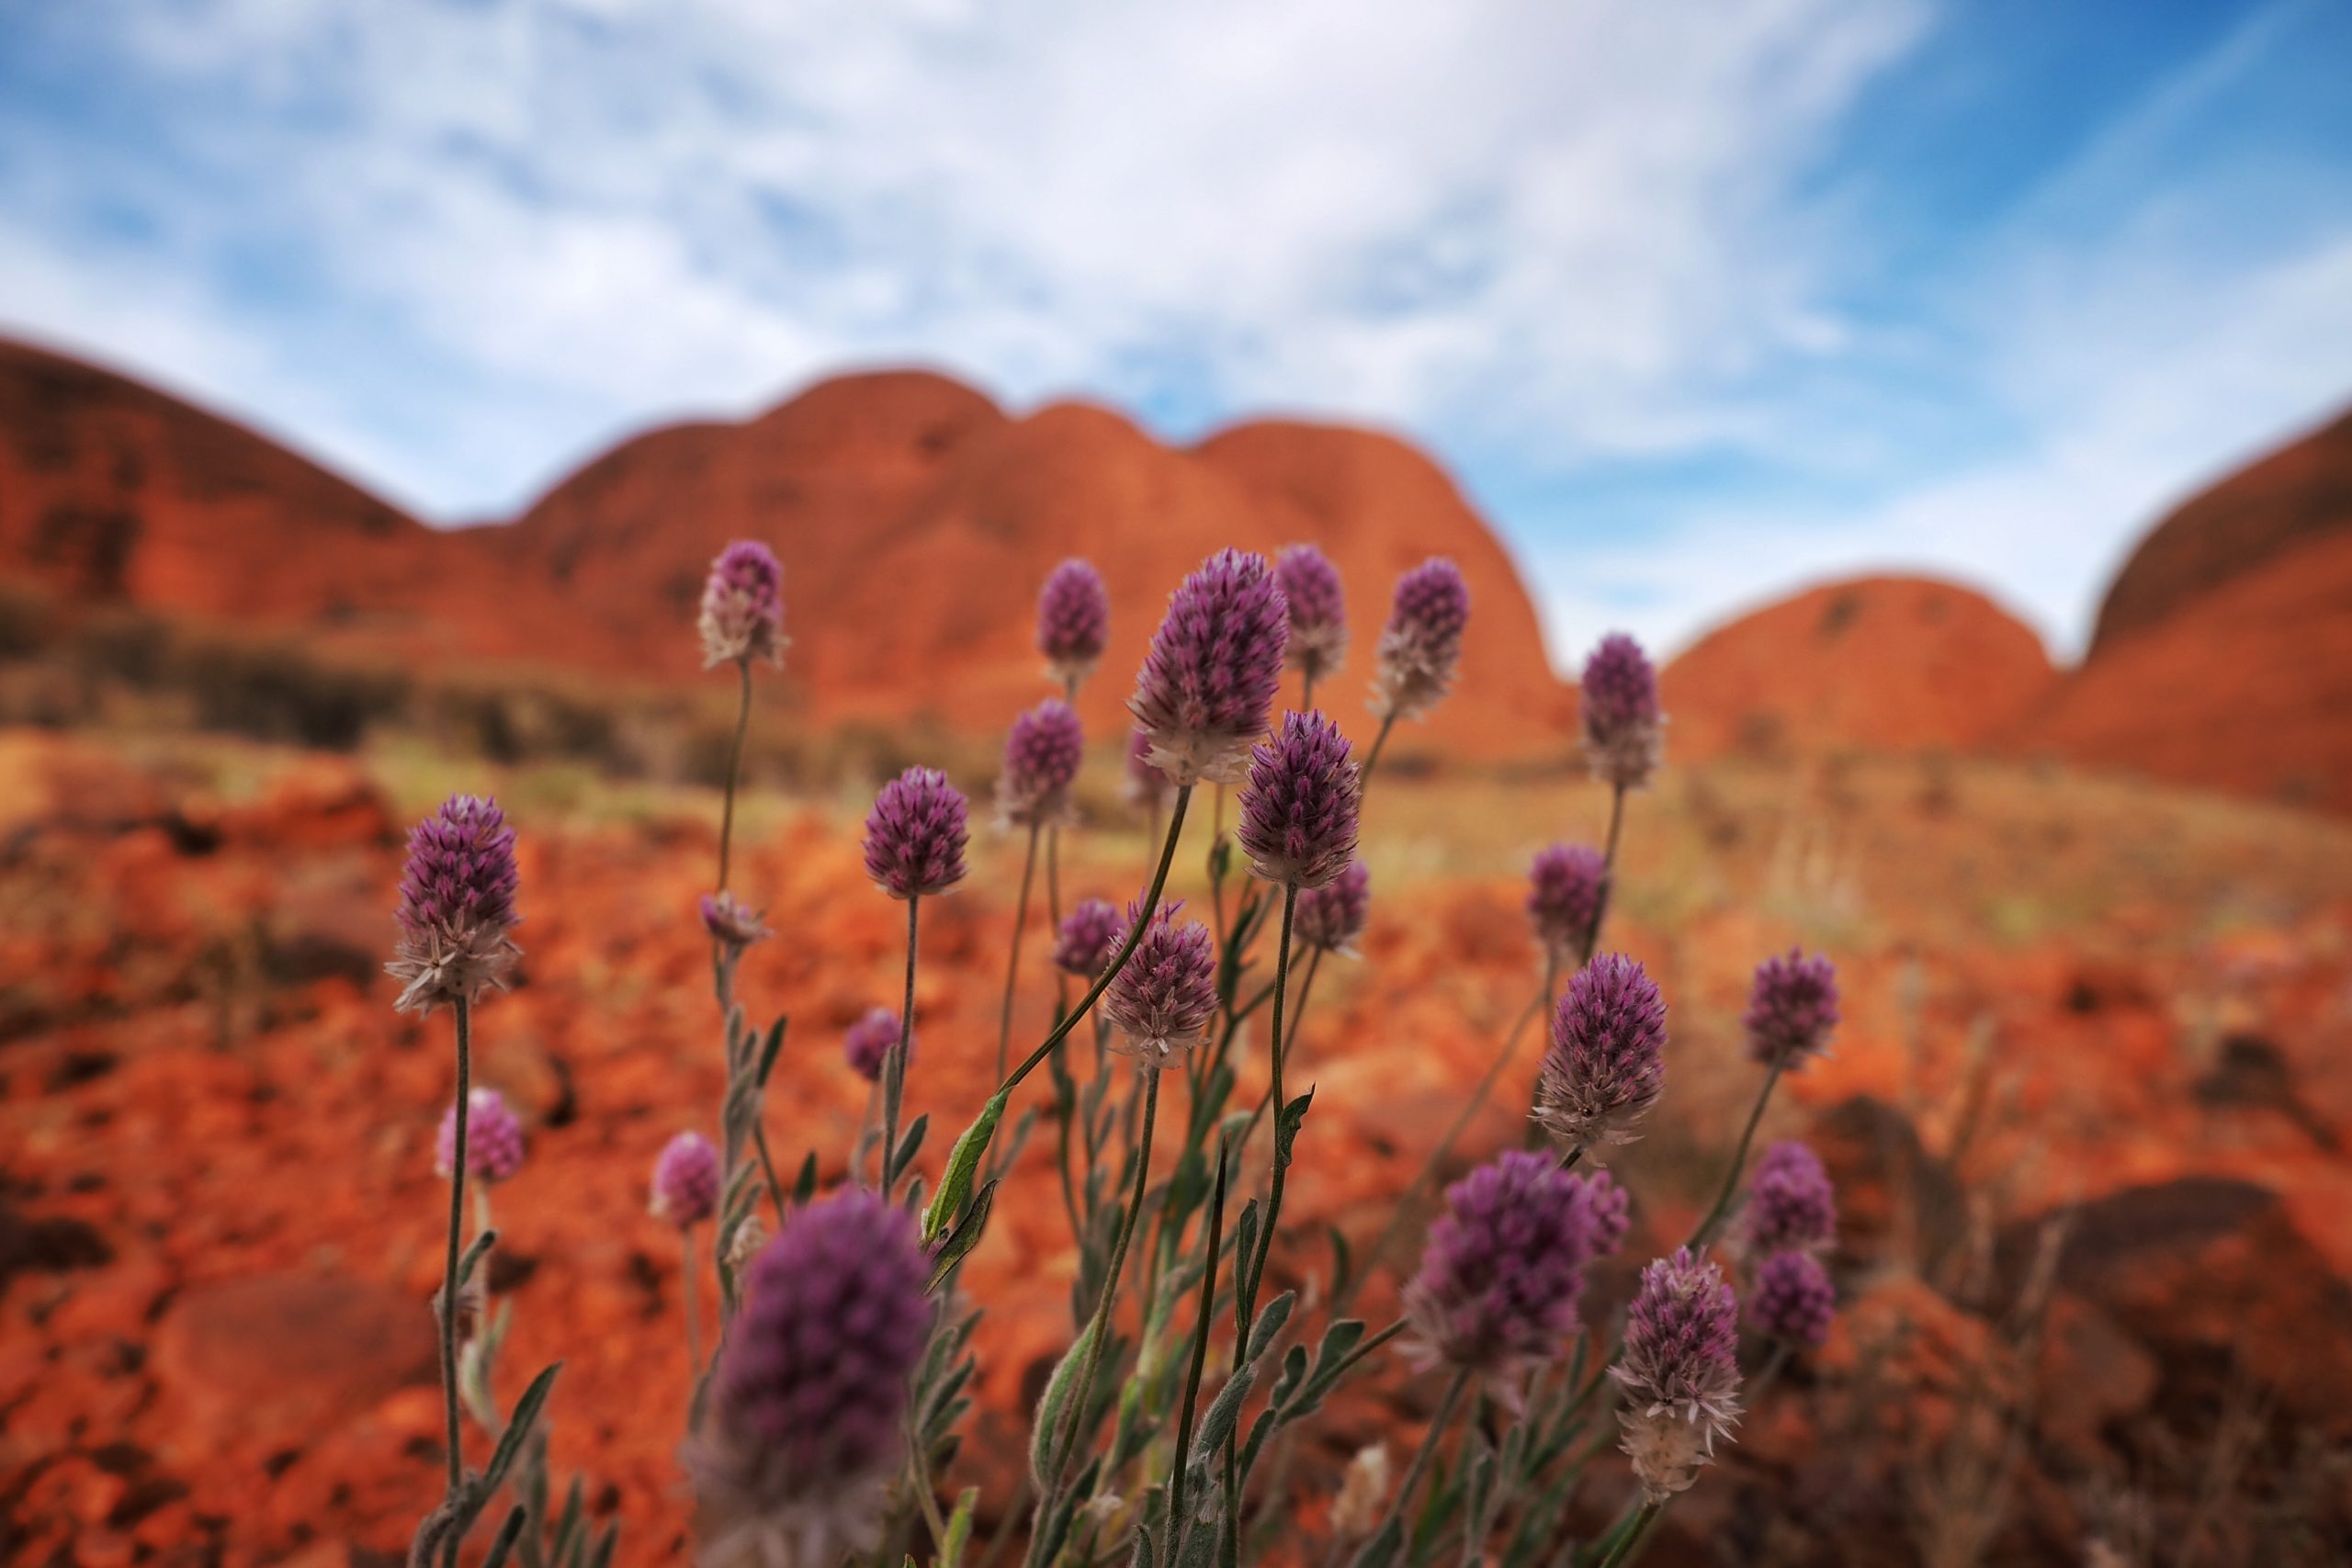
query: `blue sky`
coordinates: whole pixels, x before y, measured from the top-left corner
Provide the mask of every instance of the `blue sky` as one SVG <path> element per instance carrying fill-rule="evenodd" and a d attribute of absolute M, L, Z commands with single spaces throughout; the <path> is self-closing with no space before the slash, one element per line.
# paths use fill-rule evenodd
<path fill-rule="evenodd" d="M 1399 428 L 1446 461 L 1518 552 L 1564 664 L 1614 626 L 1673 649 L 1724 616 L 1810 581 L 1866 570 L 1932 570 L 1985 588 L 2071 654 L 2115 562 L 2160 508 L 2213 474 L 2352 400 L 2352 8 L 2332 0 L 2238 6 L 2038 0 L 1462 0 L 1456 4 L 882 0 L 190 0 L 16 6 L 0 39 L 0 329 L 90 354 L 238 413 L 435 520 L 503 514 L 616 435 L 680 413 L 744 413 L 830 370 L 886 361 L 936 363 L 1022 408 L 1064 394 L 1110 400 L 1176 439 L 1261 412 L 1305 413 Z"/>

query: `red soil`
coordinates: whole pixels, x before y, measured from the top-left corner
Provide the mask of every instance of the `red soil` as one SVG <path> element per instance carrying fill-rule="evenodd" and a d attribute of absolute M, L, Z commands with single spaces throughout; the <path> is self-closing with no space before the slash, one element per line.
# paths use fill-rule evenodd
<path fill-rule="evenodd" d="M 1980 594 L 1944 582 L 1911 578 L 1869 578 L 1825 585 L 1754 613 L 1712 633 L 1672 661 L 1661 676 L 1671 756 L 1690 761 L 1728 754 L 1815 754 L 1836 750 L 1967 749 L 1982 742 L 2044 694 L 2054 678 L 2049 660 L 2036 634 Z"/>

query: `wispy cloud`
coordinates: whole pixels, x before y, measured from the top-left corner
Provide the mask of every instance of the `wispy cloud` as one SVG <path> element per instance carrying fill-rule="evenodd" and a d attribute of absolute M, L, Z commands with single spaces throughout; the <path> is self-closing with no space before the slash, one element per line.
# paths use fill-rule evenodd
<path fill-rule="evenodd" d="M 2302 13 L 2233 36 L 2157 85 L 2000 232 L 1955 237 L 1981 258 L 1973 276 L 1866 299 L 1890 246 L 1871 201 L 1838 183 L 1858 101 L 1947 30 L 1927 0 L 1752 0 L 1733 6 L 1495 0 L 1371 12 L 1338 0 L 1136 7 L 1035 0 L 999 5 L 535 0 L 378 7 L 221 0 L 201 7 L 58 8 L 26 27 L 0 93 L 0 316 L 232 405 L 438 516 L 503 511 L 616 431 L 683 411 L 737 412 L 850 361 L 942 362 L 1021 403 L 1071 390 L 1122 399 L 1178 436 L 1261 409 L 1302 410 L 1408 427 L 1461 468 L 1539 574 L 1563 654 L 1609 620 L 1668 639 L 1798 576 L 1877 560 L 1946 566 L 1998 586 L 2064 642 L 2080 626 L 2085 585 L 2154 498 L 2352 381 L 2352 350 L 2330 346 L 2341 219 L 2223 255 L 2165 230 L 2166 137 L 2285 47 Z M 1651 486 L 1637 538 L 1577 509 L 1576 487 L 1601 468 Z M 2217 413 L 2148 385 L 2205 386 L 2234 375 L 2233 406 Z M 2075 219 L 2120 191 L 2127 199 L 2082 233 Z M 2209 173 L 2188 204 L 2228 211 Z M 2186 332 L 2182 302 L 2227 302 Z"/>

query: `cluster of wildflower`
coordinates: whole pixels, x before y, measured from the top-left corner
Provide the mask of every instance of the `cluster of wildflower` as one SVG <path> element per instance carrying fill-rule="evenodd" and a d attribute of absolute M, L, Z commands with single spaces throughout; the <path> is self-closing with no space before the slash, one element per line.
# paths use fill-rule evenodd
<path fill-rule="evenodd" d="M 1298 1295 L 1261 1302 L 1291 1160 L 1314 1095 L 1285 1099 L 1283 1059 L 1323 953 L 1355 955 L 1368 926 L 1371 876 L 1360 852 L 1365 784 L 1381 741 L 1363 756 L 1311 697 L 1342 666 L 1349 640 L 1340 573 L 1313 546 L 1292 546 L 1275 562 L 1236 549 L 1213 555 L 1176 588 L 1135 680 L 1125 770 L 1129 800 L 1169 828 L 1148 885 L 1122 908 L 1099 897 L 1064 904 L 1049 852 L 1056 1022 L 1037 1050 L 1006 1066 L 1029 893 L 1026 872 L 1007 966 L 999 1088 L 931 1177 L 913 1168 L 929 1118 L 899 1127 L 912 1052 L 924 901 L 963 884 L 970 853 L 967 798 L 941 771 L 913 766 L 878 790 L 862 835 L 866 876 L 908 908 L 904 1004 L 866 1010 L 842 1035 L 845 1069 L 870 1087 L 845 1185 L 820 1196 L 813 1156 L 787 1197 L 760 1106 L 785 1027 L 752 1028 L 737 989 L 744 953 L 770 934 L 765 909 L 728 890 L 723 831 L 718 889 L 700 900 L 726 1037 L 718 1138 L 679 1131 L 651 1162 L 648 1212 L 681 1238 L 695 1419 L 687 1448 L 702 1563 L 722 1568 L 831 1568 L 850 1554 L 897 1555 L 910 1529 L 964 1540 L 970 1514 L 942 1526 L 934 1481 L 972 1379 L 971 1323 L 955 1282 L 1032 1122 L 1010 1099 L 1037 1066 L 1051 1073 L 1062 1194 L 1077 1247 L 1071 1349 L 1046 1381 L 1028 1452 L 1036 1562 L 1102 1560 L 1132 1530 L 1138 1560 L 1189 1563 L 1240 1540 L 1259 1439 L 1307 1415 L 1371 1348 L 1335 1289 L 1323 1356 L 1275 1355 Z M 1600 946 L 1621 823 L 1612 814 L 1606 851 L 1555 844 L 1534 858 L 1525 908 L 1544 963 L 1549 1039 L 1530 1109 L 1556 1150 L 1503 1152 L 1451 1186 L 1402 1294 L 1408 1359 L 1453 1379 L 1420 1454 L 1393 1484 L 1385 1446 L 1361 1451 L 1331 1511 L 1335 1539 L 1364 1542 L 1365 1561 L 1425 1561 L 1424 1519 L 1459 1519 L 1476 1556 L 1504 1508 L 1540 1543 L 1546 1498 L 1574 1498 L 1537 1472 L 1618 1396 L 1621 1443 L 1651 1508 L 1690 1486 L 1740 1416 L 1739 1301 L 1705 1251 L 1735 1193 L 1747 1140 L 1692 1244 L 1647 1265 L 1615 1354 L 1581 1388 L 1586 1275 L 1632 1232 L 1633 1197 L 1598 1159 L 1639 1134 L 1665 1091 L 1666 1001 L 1640 963 Z M 514 838 L 494 804 L 457 796 L 415 831 L 399 907 L 401 1007 L 469 1004 L 506 979 L 514 957 Z M 1073 558 L 1050 574 L 1037 599 L 1036 645 L 1060 691 L 1012 720 L 994 795 L 1001 819 L 1053 846 L 1068 827 L 1087 740 L 1072 703 L 1104 655 L 1111 607 L 1101 573 Z M 1819 1344 L 1835 1303 L 1821 1261 L 1836 1228 L 1828 1179 L 1803 1145 L 1775 1144 L 1757 1164 L 1733 1238 L 1753 1325 L 1784 1347 Z M 1457 681 L 1471 600 L 1454 563 L 1433 558 L 1400 578 L 1378 647 L 1372 707 L 1381 728 L 1428 715 Z M 1631 638 L 1611 636 L 1583 674 L 1584 746 L 1617 811 L 1656 773 L 1664 722 L 1653 666 Z M 782 660 L 781 568 L 763 546 L 741 542 L 713 563 L 699 616 L 707 661 L 739 666 L 747 705 L 753 665 Z M 1745 1030 L 1770 1084 L 1826 1047 L 1838 1003 L 1828 963 L 1792 953 L 1759 966 Z M 1193 788 L 1241 785 L 1234 842 L 1256 879 L 1230 889 L 1225 841 L 1209 857 L 1211 928 L 1165 888 Z M 523 1161 L 522 1126 L 493 1090 L 474 1089 L 444 1120 L 438 1159 L 454 1184 L 510 1179 Z M 1547 1438 L 1430 1462 L 1463 1388 L 1475 1382 Z M 1249 1018 L 1269 999 L 1269 1094 L 1256 1115 L 1233 1105 Z M 1181 1164 L 1153 1170 L 1161 1068 L 1189 1066 Z M 419 1540 L 453 1544 L 488 1501 L 455 1461 L 448 1495 Z M 1213 1320 L 1230 1302 L 1234 1334 L 1209 1426 L 1192 1440 Z M 721 1283 L 719 1350 L 707 1362 L 695 1346 L 696 1248 Z M 1142 1311 L 1115 1315 L 1131 1241 L 1151 1258 Z M 1081 1085 L 1063 1042 L 1091 1010 L 1095 1077 Z M 1264 1193 L 1228 1205 L 1228 1186 L 1252 1178 L 1252 1135 L 1272 1144 Z M 1302 709 L 1268 723 L 1285 668 L 1303 676 Z M 1134 1059 L 1127 1104 L 1111 1101 L 1108 1050 Z M 1252 1386 L 1268 1391 L 1244 1443 L 1233 1418 Z M 481 1375 L 464 1396 L 496 1427 Z M 1260 942 L 1273 929 L 1291 943 L 1271 965 Z M 1189 1359 L 1176 1337 L 1195 1289 Z M 1168 1368 L 1194 1370 L 1180 1398 Z"/>

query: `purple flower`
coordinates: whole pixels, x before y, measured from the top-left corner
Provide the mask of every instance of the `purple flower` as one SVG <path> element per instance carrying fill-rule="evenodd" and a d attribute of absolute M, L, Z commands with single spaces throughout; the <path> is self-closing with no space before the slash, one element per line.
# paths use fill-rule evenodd
<path fill-rule="evenodd" d="M 845 1033 L 843 1041 L 844 1055 L 853 1070 L 870 1082 L 879 1081 L 889 1052 L 898 1045 L 901 1026 L 901 1015 L 886 1007 L 874 1006 L 859 1018 Z M 911 1066 L 915 1043 L 910 1033 L 908 1043 L 906 1062 Z"/>
<path fill-rule="evenodd" d="M 1107 592 L 1101 575 L 1089 561 L 1074 558 L 1062 561 L 1046 579 L 1038 599 L 1037 645 L 1056 679 L 1073 686 L 1091 673 L 1102 658 L 1107 639 L 1109 604 Z"/>
<path fill-rule="evenodd" d="M 1064 918 L 1057 931 L 1051 961 L 1058 968 L 1089 982 L 1098 977 L 1113 958 L 1129 929 L 1116 908 L 1105 899 L 1091 898 L 1080 901 Z"/>
<path fill-rule="evenodd" d="M 1419 718 L 1430 710 L 1447 694 L 1456 672 L 1470 606 L 1468 590 L 1455 563 L 1444 558 L 1432 558 L 1397 580 L 1389 620 L 1379 641 L 1374 711 L 1384 717 Z"/>
<path fill-rule="evenodd" d="M 1322 714 L 1286 714 L 1279 737 L 1252 749 L 1248 784 L 1242 793 L 1238 839 L 1258 876 L 1272 882 L 1318 888 L 1335 880 L 1351 861 L 1357 845 L 1361 793 L 1359 769 L 1346 738 Z"/>
<path fill-rule="evenodd" d="M 1625 1406 L 1620 1413 L 1623 1446 L 1649 1499 L 1655 1503 L 1688 1488 L 1712 1456 L 1714 1441 L 1728 1435 L 1740 1412 L 1736 1344 L 1737 1303 L 1716 1266 L 1683 1249 L 1648 1265 L 1628 1314 L 1622 1361 L 1610 1371 L 1624 1391 Z"/>
<path fill-rule="evenodd" d="M 1594 777 L 1604 783 L 1627 790 L 1642 788 L 1660 763 L 1663 723 L 1654 667 L 1636 641 L 1623 633 L 1606 636 L 1586 663 L 1579 688 L 1584 743 Z"/>
<path fill-rule="evenodd" d="M 501 1182 L 518 1173 L 526 1153 L 522 1124 L 497 1090 L 478 1087 L 468 1093 L 466 1168 L 469 1177 L 485 1182 Z M 435 1173 L 447 1179 L 453 1174 L 456 1162 L 457 1111 L 454 1103 L 445 1112 L 436 1134 Z"/>
<path fill-rule="evenodd" d="M 1666 1010 L 1657 987 L 1638 963 L 1620 953 L 1602 953 L 1580 969 L 1557 1004 L 1536 1095 L 1536 1119 L 1566 1147 L 1626 1143 L 1637 1136 L 1634 1127 L 1656 1101 L 1663 1089 Z"/>
<path fill-rule="evenodd" d="M 1335 878 L 1321 887 L 1303 889 L 1298 898 L 1294 919 L 1295 937 L 1303 946 L 1352 957 L 1358 955 L 1355 944 L 1368 921 L 1369 872 L 1363 862 L 1354 859 Z"/>
<path fill-rule="evenodd" d="M 1516 1409 L 1523 1374 L 1551 1359 L 1575 1327 L 1584 1268 L 1597 1252 L 1585 1187 L 1543 1154 L 1510 1149 L 1447 1189 L 1447 1209 L 1431 1225 L 1418 1271 L 1404 1292 L 1407 1314 L 1419 1339 L 1413 1356 L 1424 1365 L 1443 1364 L 1484 1374 L 1497 1395 Z"/>
<path fill-rule="evenodd" d="M 514 835 L 494 800 L 456 795 L 412 831 L 399 895 L 396 958 L 386 967 L 404 987 L 395 1005 L 401 1010 L 428 1013 L 440 1003 L 475 1000 L 485 987 L 503 987 L 518 951 L 509 934 L 520 919 L 514 904 L 518 882 Z"/>
<path fill-rule="evenodd" d="M 1274 574 L 1287 602 L 1289 632 L 1284 657 L 1287 667 L 1300 671 L 1309 682 L 1320 680 L 1340 669 L 1349 641 L 1340 577 L 1329 560 L 1312 544 L 1298 544 L 1284 548 L 1277 558 Z"/>
<path fill-rule="evenodd" d="M 1084 756 L 1084 737 L 1077 713 L 1059 698 L 1050 698 L 1015 718 L 1004 747 L 1002 773 L 997 785 L 997 803 L 1001 816 L 1008 825 L 1029 826 L 1062 821 L 1069 814 L 1069 793 Z"/>
<path fill-rule="evenodd" d="M 1828 1039 L 1839 1021 L 1838 995 L 1834 966 L 1825 955 L 1806 958 L 1793 949 L 1787 956 L 1769 958 L 1755 970 L 1750 1003 L 1744 1019 L 1750 1055 L 1759 1061 L 1778 1064 L 1791 1071 L 1801 1070 L 1807 1058 L 1826 1054 Z"/>
<path fill-rule="evenodd" d="M 1769 1258 L 1758 1267 L 1747 1304 L 1748 1320 L 1763 1336 L 1803 1349 L 1817 1347 L 1826 1340 L 1836 1310 L 1836 1292 L 1826 1270 L 1817 1258 L 1807 1252 L 1783 1252 Z"/>
<path fill-rule="evenodd" d="M 1154 911 L 1128 959 L 1106 989 L 1102 1004 L 1108 1018 L 1125 1038 L 1114 1047 L 1138 1057 L 1148 1070 L 1164 1066 L 1178 1054 L 1200 1043 L 1216 1010 L 1213 942 L 1207 927 L 1196 921 L 1176 922 L 1182 901 L 1163 901 Z M 1143 917 L 1140 899 L 1126 910 L 1129 930 Z"/>
<path fill-rule="evenodd" d="M 852 1186 L 796 1213 L 750 1265 L 741 1308 L 724 1342 L 704 1424 L 688 1453 L 700 1510 L 705 1562 L 817 1568 L 876 1545 L 890 1484 L 903 1469 L 909 1381 L 929 1341 L 933 1311 L 925 1288 L 930 1268 L 909 1213 L 867 1189 Z"/>
<path fill-rule="evenodd" d="M 1569 1178 L 1580 1187 L 1579 1200 L 1586 1209 L 1596 1257 L 1612 1256 L 1619 1250 L 1630 1227 L 1630 1197 L 1625 1189 L 1616 1183 L 1606 1169 L 1596 1168 Z"/>
<path fill-rule="evenodd" d="M 1593 939 L 1608 874 L 1601 852 L 1582 845 L 1555 844 L 1539 852 L 1532 864 L 1526 907 L 1538 941 L 1550 961 L 1562 966 L 1579 961 L 1586 944 Z"/>
<path fill-rule="evenodd" d="M 864 853 L 868 876 L 894 897 L 902 899 L 945 891 L 963 878 L 967 834 L 967 799 L 937 771 L 911 766 L 897 779 L 884 784 L 866 820 Z"/>
<path fill-rule="evenodd" d="M 720 1174 L 718 1155 L 712 1144 L 699 1134 L 689 1131 L 678 1134 L 662 1149 L 653 1168 L 650 1211 L 653 1216 L 684 1231 L 714 1214 L 719 1196 Z"/>
<path fill-rule="evenodd" d="M 1816 1154 L 1802 1142 L 1785 1141 L 1773 1144 L 1760 1157 L 1751 1176 L 1741 1226 L 1741 1245 L 1749 1254 L 1761 1256 L 1787 1251 L 1824 1252 L 1835 1243 L 1836 1208 L 1833 1184 Z"/>
<path fill-rule="evenodd" d="M 763 922 L 763 911 L 752 909 L 726 891 L 702 897 L 699 902 L 700 915 L 708 933 L 735 955 L 752 943 L 772 934 Z"/>
<path fill-rule="evenodd" d="M 1251 747 L 1265 731 L 1267 710 L 1280 682 L 1288 628 L 1287 607 L 1263 557 L 1227 549 L 1212 557 L 1176 589 L 1137 678 L 1129 708 L 1150 742 L 1150 762 L 1177 784 L 1239 781 Z"/>
<path fill-rule="evenodd" d="M 741 539 L 728 546 L 712 563 L 701 603 L 699 624 L 707 669 L 732 661 L 763 660 L 780 666 L 788 640 L 782 634 L 781 567 L 766 545 Z"/>
<path fill-rule="evenodd" d="M 1152 740 L 1148 733 L 1139 729 L 1132 732 L 1122 794 L 1129 804 L 1148 812 L 1163 811 L 1171 802 L 1175 787 L 1151 761 Z"/>

